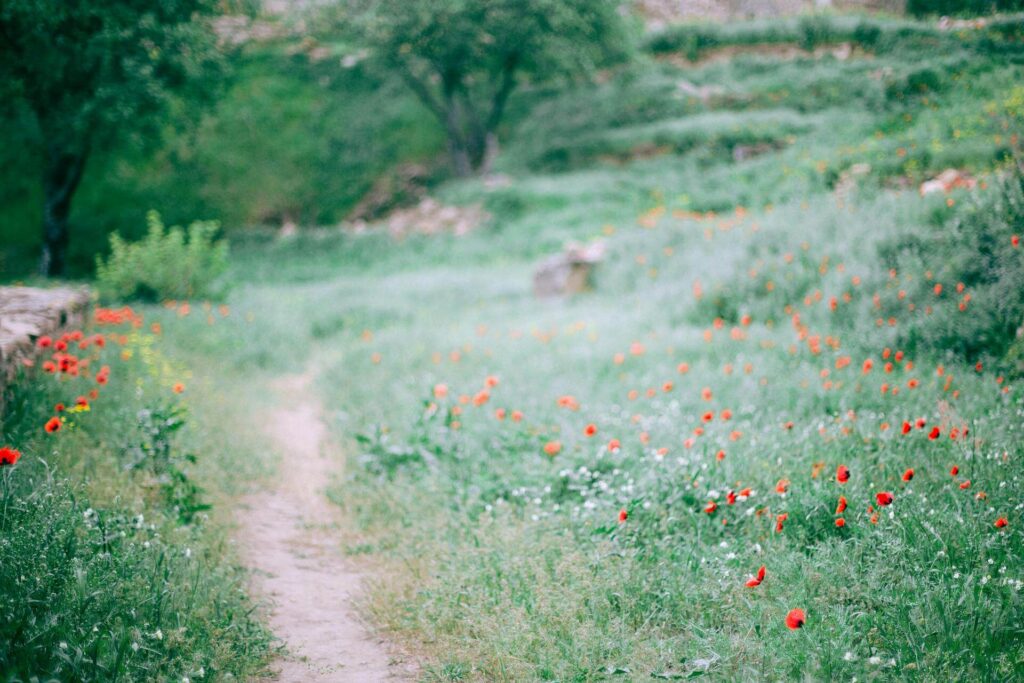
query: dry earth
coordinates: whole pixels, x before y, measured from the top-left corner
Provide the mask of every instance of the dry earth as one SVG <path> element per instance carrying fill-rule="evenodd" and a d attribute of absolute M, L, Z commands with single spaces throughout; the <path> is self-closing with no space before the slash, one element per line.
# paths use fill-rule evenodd
<path fill-rule="evenodd" d="M 254 570 L 254 595 L 269 602 L 269 624 L 276 637 L 281 640 L 287 652 L 273 664 L 277 680 L 289 682 L 364 682 L 409 680 L 414 668 L 398 659 L 359 617 L 352 602 L 360 593 L 362 576 L 341 553 L 338 541 L 338 510 L 325 498 L 324 488 L 341 466 L 340 457 L 331 449 L 321 417 L 320 407 L 309 391 L 311 377 L 305 375 L 286 378 L 277 387 L 281 407 L 273 412 L 265 427 L 283 457 L 272 487 L 247 498 L 238 514 L 240 542 L 245 563 Z"/>

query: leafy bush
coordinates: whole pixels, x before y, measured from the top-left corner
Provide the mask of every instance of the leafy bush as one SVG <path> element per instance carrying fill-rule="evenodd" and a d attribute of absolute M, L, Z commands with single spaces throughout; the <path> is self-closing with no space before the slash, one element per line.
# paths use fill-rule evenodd
<path fill-rule="evenodd" d="M 884 313 L 891 314 L 914 303 L 916 315 L 910 319 L 900 341 L 905 347 L 951 353 L 972 362 L 983 356 L 1002 359 L 1014 343 L 1017 329 L 1024 323 L 1024 251 L 1014 244 L 1014 236 L 1019 234 L 1024 223 L 1024 171 L 1014 168 L 949 221 L 927 234 L 915 233 L 898 237 L 880 244 L 879 251 L 886 265 L 898 272 L 929 272 L 931 277 L 897 285 L 891 282 Z"/>
<path fill-rule="evenodd" d="M 116 233 L 110 235 L 111 254 L 105 262 L 97 256 L 97 280 L 101 293 L 109 298 L 126 299 L 133 298 L 154 301 L 165 299 L 187 299 L 197 297 L 217 297 L 223 294 L 220 279 L 227 267 L 227 243 L 214 240 L 220 225 L 214 221 L 195 221 L 188 227 L 187 238 L 185 230 L 177 226 L 166 230 L 157 211 L 147 213 L 148 233 L 140 242 L 128 243 Z"/>

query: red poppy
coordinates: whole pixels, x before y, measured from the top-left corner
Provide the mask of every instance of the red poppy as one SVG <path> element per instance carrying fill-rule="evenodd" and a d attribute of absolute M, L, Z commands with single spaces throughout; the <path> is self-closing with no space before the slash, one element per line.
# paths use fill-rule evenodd
<path fill-rule="evenodd" d="M 523 418 L 523 413 L 518 410 L 514 410 L 511 414 L 512 421 L 516 422 L 520 422 Z"/>
<path fill-rule="evenodd" d="M 845 526 L 845 519 L 840 517 L 835 520 L 835 526 L 839 528 L 841 528 Z"/>
<path fill-rule="evenodd" d="M 7 446 L 0 447 L 0 466 L 5 465 L 14 465 L 21 456 L 20 451 Z"/>
<path fill-rule="evenodd" d="M 844 484 L 849 480 L 850 476 L 850 472 L 847 466 L 843 465 L 839 465 L 837 469 L 836 476 L 837 483 Z"/>
<path fill-rule="evenodd" d="M 937 426 L 933 427 L 928 436 L 929 440 L 934 440 L 938 439 L 941 434 L 941 429 Z"/>
<path fill-rule="evenodd" d="M 1004 517 L 1000 517 L 995 521 L 994 526 L 997 528 L 1003 528 L 1007 526 L 1009 521 Z M 0 455 L 2 455 L 2 450 L 0 450 Z"/>
<path fill-rule="evenodd" d="M 878 492 L 875 497 L 878 505 L 883 507 L 889 505 L 893 502 L 894 498 L 893 494 L 889 492 Z"/>
<path fill-rule="evenodd" d="M 783 530 L 784 523 L 788 518 L 788 513 L 782 513 L 776 516 L 776 523 L 775 532 L 780 534 Z"/>
<path fill-rule="evenodd" d="M 597 432 L 597 427 L 592 423 L 586 425 L 584 429 L 584 435 L 588 437 L 594 436 Z"/>
<path fill-rule="evenodd" d="M 716 502 L 712 500 L 707 503 L 703 510 L 706 514 L 712 514 L 716 511 L 718 507 Z"/>
<path fill-rule="evenodd" d="M 38 348 L 47 348 L 53 344 L 52 337 L 43 335 L 37 340 L 37 344 Z"/>
<path fill-rule="evenodd" d="M 745 585 L 748 587 L 755 587 L 761 584 L 765 578 L 766 572 L 766 568 L 763 564 L 759 569 L 755 577 L 748 580 Z"/>
<path fill-rule="evenodd" d="M 794 630 L 801 628 L 805 625 L 806 619 L 805 612 L 801 609 L 797 608 L 790 611 L 787 615 L 785 621 L 786 625 L 789 629 Z"/>
<path fill-rule="evenodd" d="M 716 454 L 716 460 L 720 461 L 725 459 L 726 455 L 725 451 L 723 450 L 719 450 Z"/>
<path fill-rule="evenodd" d="M 51 417 L 44 426 L 45 431 L 49 433 L 53 433 L 59 431 L 62 425 L 60 419 L 56 417 Z"/>
<path fill-rule="evenodd" d="M 907 434 L 911 431 L 912 427 L 912 426 L 909 422 L 905 421 L 904 420 L 902 427 L 902 434 L 906 435 Z"/>
<path fill-rule="evenodd" d="M 609 452 L 614 452 L 619 450 L 621 446 L 620 440 L 616 438 L 612 438 L 609 442 L 607 447 Z"/>
<path fill-rule="evenodd" d="M 628 511 L 624 508 L 619 511 L 618 518 L 619 523 L 623 523 L 627 520 L 628 516 Z"/>
<path fill-rule="evenodd" d="M 554 440 L 547 442 L 544 446 L 544 452 L 548 455 L 552 457 L 556 455 L 562 450 L 562 446 L 560 441 Z"/>
<path fill-rule="evenodd" d="M 914 474 L 914 470 L 912 468 L 908 468 L 901 477 L 904 482 L 909 482 L 913 478 Z"/>
<path fill-rule="evenodd" d="M 495 417 L 499 420 L 504 420 L 507 414 L 506 408 L 499 408 L 495 410 Z"/>
<path fill-rule="evenodd" d="M 730 490 L 726 497 L 726 501 L 728 505 L 734 505 L 736 501 L 737 497 L 734 491 Z"/>
<path fill-rule="evenodd" d="M 961 490 L 965 490 L 971 487 L 971 480 L 966 480 L 960 484 L 959 487 Z"/>
<path fill-rule="evenodd" d="M 950 471 L 950 475 L 954 477 L 958 475 L 959 471 L 959 467 L 955 465 L 951 467 Z"/>
<path fill-rule="evenodd" d="M 846 510 L 847 506 L 847 500 L 844 496 L 840 496 L 837 505 L 835 514 L 841 514 Z"/>
<path fill-rule="evenodd" d="M 1015 234 L 1011 236 L 1011 245 L 1015 248 L 1019 247 L 1020 241 L 1020 236 Z"/>

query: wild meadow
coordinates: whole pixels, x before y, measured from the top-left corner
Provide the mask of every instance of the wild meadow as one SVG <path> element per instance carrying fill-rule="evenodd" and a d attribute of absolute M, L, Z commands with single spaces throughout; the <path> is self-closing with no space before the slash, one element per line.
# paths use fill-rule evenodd
<path fill-rule="evenodd" d="M 157 276 L 133 289 L 132 272 L 162 273 L 166 259 L 105 261 L 99 283 L 109 301 L 143 297 L 129 309 L 100 309 L 89 328 L 48 349 L 10 395 L 0 443 L 20 450 L 16 466 L 2 466 L 1 670 L 12 681 L 40 672 L 59 680 L 243 680 L 264 668 L 274 648 L 229 539 L 236 497 L 294 466 L 289 449 L 267 446 L 261 431 L 277 377 L 306 373 L 345 468 L 324 486 L 342 521 L 332 532 L 346 557 L 368 576 L 357 608 L 373 629 L 417 660 L 424 681 L 831 680 L 1009 681 L 1024 678 L 1024 501 L 1021 376 L 1024 360 L 1024 186 L 1019 137 L 1024 127 L 1024 31 L 1019 15 L 952 29 L 905 18 L 817 15 L 801 18 L 671 26 L 639 38 L 636 56 L 585 81 L 537 84 L 511 96 L 501 149 L 488 175 L 432 180 L 430 195 L 448 206 L 481 206 L 489 217 L 468 234 L 393 235 L 371 219 L 367 229 L 310 228 L 280 237 L 268 229 L 229 226 L 230 251 L 209 258 L 226 273 L 208 297 L 170 294 Z M 442 143 L 406 94 L 381 107 L 372 97 L 343 105 L 368 127 L 393 126 L 372 140 L 400 158 L 404 131 L 411 131 L 407 161 L 436 154 Z M 538 299 L 530 282 L 538 260 L 574 242 L 606 245 L 588 292 Z M 285 40 L 247 58 L 265 84 L 283 82 L 273 57 L 302 62 Z M 199 136 L 240 112 L 247 92 L 272 96 L 244 78 Z M 928 194 L 919 186 L 951 167 L 958 181 Z M 267 207 L 234 206 L 240 224 Z M 211 207 L 216 187 L 188 200 Z M 311 200 L 324 217 L 339 209 Z M 360 81 L 359 66 L 337 78 Z M 78 378 L 63 366 L 77 356 Z"/>

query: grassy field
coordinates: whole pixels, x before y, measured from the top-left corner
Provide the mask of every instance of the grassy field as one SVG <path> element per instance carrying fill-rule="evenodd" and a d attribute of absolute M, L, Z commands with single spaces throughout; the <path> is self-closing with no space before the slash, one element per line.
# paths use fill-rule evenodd
<path fill-rule="evenodd" d="M 986 339 L 998 287 L 963 263 L 984 253 L 999 260 L 998 272 L 1020 273 L 1021 252 L 1010 242 L 1019 222 L 1020 190 L 986 173 L 1003 167 L 1021 125 L 1021 66 L 977 52 L 973 34 L 937 57 L 912 35 L 891 54 L 784 58 L 754 54 L 683 67 L 669 60 L 650 61 L 601 85 L 538 100 L 500 161 L 510 184 L 449 183 L 438 191 L 447 202 L 482 202 L 494 215 L 488 226 L 465 238 L 311 234 L 284 241 L 236 243 L 234 308 L 254 314 L 211 327 L 194 314 L 175 325 L 195 353 L 224 358 L 229 373 L 301 371 L 311 361 L 336 435 L 348 445 L 349 468 L 331 494 L 352 520 L 345 546 L 379 571 L 366 608 L 377 623 L 426 658 L 425 680 L 649 680 L 707 675 L 717 679 L 1008 680 L 1022 675 L 1020 400 L 1002 344 L 948 344 L 950 338 Z M 566 300 L 537 301 L 529 290 L 533 263 L 568 240 L 605 239 L 609 252 L 592 292 Z M 978 189 L 921 198 L 916 183 L 948 165 L 983 173 Z M 672 94 L 683 77 L 695 85 L 728 84 L 705 103 Z M 770 141 L 772 151 L 737 163 L 735 146 Z M 791 610 L 802 609 L 807 623 L 795 631 L 785 621 Z M 852 184 L 846 179 L 854 163 L 870 165 Z M 755 587 L 745 585 L 763 564 L 767 576 Z"/>
<path fill-rule="evenodd" d="M 1012 159 L 1024 119 L 1020 22 L 952 34 L 921 24 L 843 20 L 834 25 L 811 21 L 677 29 L 651 40 L 636 63 L 569 91 L 528 90 L 513 103 L 513 125 L 497 166 L 508 182 L 448 181 L 434 191 L 446 203 L 483 203 L 491 221 L 466 237 L 310 232 L 279 240 L 253 231 L 233 241 L 230 316 L 198 303 L 139 309 L 163 327 L 162 352 L 192 369 L 183 400 L 196 403 L 196 443 L 224 456 L 202 466 L 210 488 L 228 495 L 289 461 L 261 448 L 257 429 L 270 377 L 312 368 L 331 428 L 348 453 L 347 471 L 330 492 L 350 521 L 339 542 L 375 574 L 364 608 L 375 624 L 424 660 L 424 680 L 672 680 L 703 676 L 724 680 L 1013 680 L 1024 676 L 1024 621 L 1019 343 L 1012 337 L 1022 318 L 1024 199 Z M 535 261 L 574 239 L 608 244 L 592 291 L 563 300 L 536 300 L 530 289 Z M 257 666 L 267 640 L 246 620 L 225 653 L 209 656 L 225 671 Z M 949 166 L 977 175 L 978 187 L 921 197 L 916 186 Z M 9 434 L 38 440 L 39 412 Z M 243 597 L 231 592 L 229 614 L 247 614 Z M 204 652 L 208 629 L 190 626 Z M 172 657 L 165 666 L 180 676 L 186 665 Z M 208 591 L 233 584 L 217 577 Z M 747 584 L 763 565 L 763 582 Z"/>
<path fill-rule="evenodd" d="M 21 453 L 14 465 L 0 468 L 0 534 L 3 553 L 0 581 L 0 678 L 5 681 L 220 680 L 245 679 L 261 670 L 271 653 L 270 637 L 247 594 L 247 574 L 237 565 L 227 533 L 230 509 L 224 502 L 239 489 L 230 482 L 257 481 L 266 463 L 255 440 L 225 432 L 230 425 L 245 424 L 214 391 L 192 392 L 192 372 L 163 352 L 160 333 L 132 312 L 119 311 L 94 324 L 55 339 L 33 370 L 7 390 L 0 443 Z M 58 370 L 45 367 L 56 348 Z M 205 400 L 217 405 L 216 422 L 211 416 Z"/>

